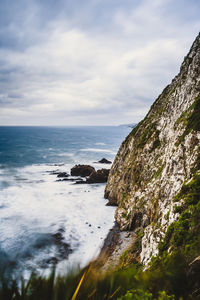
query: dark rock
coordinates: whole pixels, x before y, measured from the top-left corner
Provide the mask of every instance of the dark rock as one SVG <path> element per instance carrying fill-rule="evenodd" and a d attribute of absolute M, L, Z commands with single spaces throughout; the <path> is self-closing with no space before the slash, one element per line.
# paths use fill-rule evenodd
<path fill-rule="evenodd" d="M 105 158 L 103 158 L 99 161 L 97 162 L 99 163 L 106 164 L 110 164 L 113 163 Z"/>
<path fill-rule="evenodd" d="M 118 205 L 115 200 L 114 202 L 112 198 L 111 201 L 109 198 L 108 204 L 107 202 L 106 206 L 113 206 L 117 207 Z M 105 195 L 104 198 L 106 198 Z"/>
<path fill-rule="evenodd" d="M 63 234 L 65 230 L 62 228 L 60 228 L 56 233 L 52 234 L 52 237 L 56 246 L 58 250 L 59 255 L 58 258 L 59 261 L 65 259 L 67 259 L 69 254 L 72 253 L 72 250 L 69 243 L 64 242 L 64 238 Z"/>
<path fill-rule="evenodd" d="M 61 226 L 58 230 L 58 232 L 63 233 L 65 232 L 65 229 L 62 227 Z"/>
<path fill-rule="evenodd" d="M 67 177 L 69 176 L 69 174 L 65 172 L 59 172 L 57 175 L 58 178 Z"/>
<path fill-rule="evenodd" d="M 67 177 L 70 175 L 66 172 L 61 172 L 57 169 L 58 170 L 49 171 L 45 171 L 51 175 L 57 175 L 57 177 Z"/>
<path fill-rule="evenodd" d="M 88 165 L 75 165 L 71 170 L 71 176 L 77 176 L 86 177 L 90 175 L 91 173 L 95 171 L 95 170 L 92 166 Z"/>
<path fill-rule="evenodd" d="M 62 259 L 67 259 L 69 254 L 71 254 L 73 252 L 69 244 L 67 243 L 62 243 L 59 248 L 59 252 L 61 260 Z"/>
<path fill-rule="evenodd" d="M 56 243 L 60 243 L 64 238 L 61 232 L 60 231 L 52 235 L 55 240 Z"/>
<path fill-rule="evenodd" d="M 111 228 L 105 240 L 104 239 L 104 243 L 100 253 L 99 257 L 101 260 L 101 257 L 110 256 L 113 252 L 117 245 L 118 240 L 119 242 L 120 233 L 120 229 L 118 224 L 116 222 L 112 229 Z"/>
<path fill-rule="evenodd" d="M 57 182 L 66 181 L 75 182 L 79 180 L 82 180 L 82 178 L 75 178 L 77 179 L 73 178 L 62 178 L 64 179 L 59 179 L 55 181 Z"/>
<path fill-rule="evenodd" d="M 55 170 L 51 171 L 46 171 L 46 173 L 49 173 L 51 175 L 57 175 L 61 172 L 58 170 Z"/>
<path fill-rule="evenodd" d="M 89 177 L 86 181 L 88 182 L 86 183 L 103 183 L 107 182 L 108 177 L 109 173 L 109 169 L 102 169 L 100 170 L 94 171 Z"/>
<path fill-rule="evenodd" d="M 86 181 L 81 179 L 82 180 L 76 180 L 75 184 L 86 184 L 87 182 Z"/>
<path fill-rule="evenodd" d="M 132 218 L 130 223 L 129 230 L 133 230 L 141 226 L 142 224 L 142 220 L 143 216 L 142 212 L 138 212 L 134 214 Z"/>

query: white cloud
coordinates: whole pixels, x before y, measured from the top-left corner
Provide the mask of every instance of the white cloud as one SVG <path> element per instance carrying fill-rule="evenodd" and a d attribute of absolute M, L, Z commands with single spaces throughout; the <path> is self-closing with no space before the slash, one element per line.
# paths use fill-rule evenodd
<path fill-rule="evenodd" d="M 2 124 L 59 125 L 117 124 L 125 122 L 138 122 L 145 114 L 155 98 L 178 71 L 180 63 L 188 50 L 189 45 L 198 32 L 197 28 L 200 24 L 196 19 L 189 23 L 182 17 L 177 20 L 166 14 L 172 2 L 168 0 L 144 0 L 130 11 L 123 9 L 112 15 L 113 31 L 104 32 L 104 35 L 81 29 L 77 26 L 72 28 L 70 22 L 63 19 L 49 22 L 48 26 L 41 33 L 44 39 L 20 51 L 16 49 L 10 50 L 0 49 L 0 57 L 3 57 L 5 69 L 10 70 L 9 81 L 1 83 L 1 94 L 7 95 L 8 105 L 0 110 L 0 116 Z M 14 93 L 20 96 L 13 99 L 9 105 L 9 93 Z"/>

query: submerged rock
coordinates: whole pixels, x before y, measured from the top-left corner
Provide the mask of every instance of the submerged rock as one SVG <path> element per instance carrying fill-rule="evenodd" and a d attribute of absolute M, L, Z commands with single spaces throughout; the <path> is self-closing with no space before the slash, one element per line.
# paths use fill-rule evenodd
<path fill-rule="evenodd" d="M 54 234 L 52 236 L 56 243 L 60 243 L 64 238 L 61 232 L 59 231 Z"/>
<path fill-rule="evenodd" d="M 68 258 L 69 254 L 73 253 L 72 252 L 72 250 L 70 244 L 64 241 L 65 239 L 63 235 L 64 232 L 63 229 L 59 229 L 56 233 L 52 234 L 52 237 L 54 242 L 57 247 L 58 253 L 58 258 L 57 256 L 58 261 L 60 261 L 64 259 Z"/>
<path fill-rule="evenodd" d="M 46 173 L 49 173 L 51 175 L 57 175 L 61 172 L 58 170 L 55 170 L 51 171 L 46 171 Z"/>
<path fill-rule="evenodd" d="M 58 178 L 67 177 L 70 175 L 66 172 L 59 172 L 57 175 Z"/>
<path fill-rule="evenodd" d="M 91 173 L 95 171 L 95 168 L 89 165 L 82 165 L 78 164 L 80 165 L 75 165 L 71 170 L 71 176 L 77 176 L 86 177 L 90 175 Z"/>
<path fill-rule="evenodd" d="M 88 182 L 86 180 L 80 179 L 78 180 L 76 180 L 75 184 L 86 184 Z"/>
<path fill-rule="evenodd" d="M 66 178 L 56 180 L 56 182 L 61 182 L 65 181 L 74 182 L 78 181 L 82 181 L 84 180 L 80 177 L 81 178 L 72 178 L 66 177 L 68 178 L 64 177 Z"/>

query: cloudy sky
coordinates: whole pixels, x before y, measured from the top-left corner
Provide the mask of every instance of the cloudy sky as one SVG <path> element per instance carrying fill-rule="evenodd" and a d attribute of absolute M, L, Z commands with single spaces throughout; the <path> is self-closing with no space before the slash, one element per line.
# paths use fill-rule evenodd
<path fill-rule="evenodd" d="M 181 63 L 200 29 L 200 0 L 55 0 L 0 0 L 0 125 L 114 125 L 125 123 L 137 122 L 142 119 L 157 96 L 178 72 Z"/>

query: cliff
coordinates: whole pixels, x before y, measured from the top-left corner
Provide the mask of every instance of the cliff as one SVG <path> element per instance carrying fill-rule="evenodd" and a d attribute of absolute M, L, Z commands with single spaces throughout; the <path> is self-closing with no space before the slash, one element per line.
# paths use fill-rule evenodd
<path fill-rule="evenodd" d="M 105 197 L 109 199 L 109 204 L 118 206 L 115 216 L 121 230 L 129 230 L 136 233 L 140 232 L 140 249 L 139 253 L 140 261 L 146 266 L 152 257 L 158 253 L 158 245 L 165 237 L 170 224 L 179 219 L 181 209 L 177 209 L 177 203 L 174 201 L 179 193 L 183 188 L 183 184 L 187 183 L 192 180 L 200 168 L 200 57 L 200 33 L 193 44 L 188 54 L 181 65 L 180 72 L 164 90 L 151 107 L 146 117 L 131 132 L 122 144 L 119 150 L 111 169 L 105 191 Z M 185 201 L 183 196 L 179 202 L 179 207 L 185 207 Z"/>

